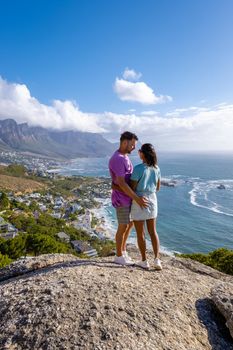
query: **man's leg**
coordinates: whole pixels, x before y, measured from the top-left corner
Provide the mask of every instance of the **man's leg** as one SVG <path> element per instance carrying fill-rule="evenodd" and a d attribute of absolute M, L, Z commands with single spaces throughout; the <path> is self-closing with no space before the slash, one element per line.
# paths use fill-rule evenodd
<path fill-rule="evenodd" d="M 118 224 L 118 227 L 115 238 L 116 240 L 116 255 L 118 256 L 122 256 L 122 251 L 124 239 L 125 233 L 127 232 L 129 224 Z"/>
<path fill-rule="evenodd" d="M 133 227 L 133 222 L 131 221 L 127 226 L 127 228 L 123 237 L 123 241 L 122 248 L 123 251 L 126 251 L 126 243 L 130 233 Z"/>

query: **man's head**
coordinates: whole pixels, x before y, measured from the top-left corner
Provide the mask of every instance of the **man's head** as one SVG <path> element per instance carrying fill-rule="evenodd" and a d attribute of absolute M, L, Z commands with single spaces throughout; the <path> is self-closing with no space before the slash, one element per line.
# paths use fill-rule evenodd
<path fill-rule="evenodd" d="M 125 131 L 125 132 L 121 134 L 120 141 L 120 148 L 121 152 L 125 153 L 126 155 L 127 153 L 130 154 L 135 148 L 137 140 L 138 142 L 138 138 L 135 134 L 128 131 Z"/>

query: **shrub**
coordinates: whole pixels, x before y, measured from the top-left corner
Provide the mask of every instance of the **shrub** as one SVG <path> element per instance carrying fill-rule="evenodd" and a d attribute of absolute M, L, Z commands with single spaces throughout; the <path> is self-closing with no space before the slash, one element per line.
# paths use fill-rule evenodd
<path fill-rule="evenodd" d="M 54 238 L 45 234 L 29 234 L 27 238 L 26 247 L 27 253 L 32 253 L 36 256 L 40 254 L 55 253 L 66 253 L 70 250 L 68 246 L 64 243 L 56 241 Z"/>
<path fill-rule="evenodd" d="M 2 192 L 0 195 L 0 210 L 3 210 L 8 208 L 9 206 L 9 200 L 5 192 Z"/>
<path fill-rule="evenodd" d="M 1 253 L 6 255 L 12 259 L 17 259 L 25 254 L 26 235 L 19 235 L 14 238 L 6 240 L 5 239 L 0 241 L 0 251 Z"/>
<path fill-rule="evenodd" d="M 218 270 L 225 273 L 233 275 L 233 250 L 231 250 L 224 248 L 220 248 L 216 250 L 207 254 L 198 253 L 188 254 L 178 254 L 179 257 L 186 258 L 190 258 L 190 259 L 198 261 L 202 263 Z"/>
<path fill-rule="evenodd" d="M 6 255 L 4 255 L 0 253 L 0 268 L 4 267 L 4 266 L 8 265 L 13 261 Z"/>
<path fill-rule="evenodd" d="M 103 241 L 97 238 L 95 238 L 90 241 L 90 242 L 93 247 L 97 250 L 99 256 L 103 257 L 115 255 L 115 244 L 113 241 L 109 240 L 107 240 Z"/>
<path fill-rule="evenodd" d="M 24 176 L 26 173 L 26 169 L 23 165 L 19 164 L 15 164 L 17 163 L 13 164 L 9 164 L 11 165 L 7 166 L 6 171 L 7 174 L 15 176 L 20 177 Z"/>

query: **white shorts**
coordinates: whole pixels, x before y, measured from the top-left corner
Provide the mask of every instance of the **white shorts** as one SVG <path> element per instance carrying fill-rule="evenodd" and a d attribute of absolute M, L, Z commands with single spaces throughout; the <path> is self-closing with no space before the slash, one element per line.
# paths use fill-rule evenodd
<path fill-rule="evenodd" d="M 131 220 L 136 221 L 144 221 L 149 219 L 153 219 L 157 217 L 158 209 L 157 202 L 157 198 L 156 193 L 146 193 L 148 194 L 144 194 L 143 197 L 147 198 L 148 202 L 148 207 L 143 209 L 134 201 L 132 202 L 131 211 Z"/>

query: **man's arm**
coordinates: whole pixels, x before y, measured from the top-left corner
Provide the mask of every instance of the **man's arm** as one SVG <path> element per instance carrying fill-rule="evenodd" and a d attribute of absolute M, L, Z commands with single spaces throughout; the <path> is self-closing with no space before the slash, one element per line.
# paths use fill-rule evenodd
<path fill-rule="evenodd" d="M 124 192 L 119 185 L 115 184 L 112 182 L 111 188 L 112 190 L 116 190 L 124 193 Z"/>
<path fill-rule="evenodd" d="M 130 187 L 135 193 L 136 190 L 136 186 L 137 188 L 138 181 L 130 180 Z"/>
<path fill-rule="evenodd" d="M 126 194 L 131 198 L 136 201 L 139 206 L 143 208 L 148 206 L 148 200 L 143 197 L 139 197 L 130 187 L 126 182 L 124 177 L 117 177 L 117 179 L 116 179 L 119 186 L 125 194 Z"/>
<path fill-rule="evenodd" d="M 130 179 L 130 183 L 129 185 L 131 189 L 135 192 L 136 191 L 137 183 L 139 182 L 131 180 Z M 111 189 L 114 190 L 116 190 L 124 193 L 124 192 L 120 186 L 116 184 L 115 185 L 112 181 Z"/>

